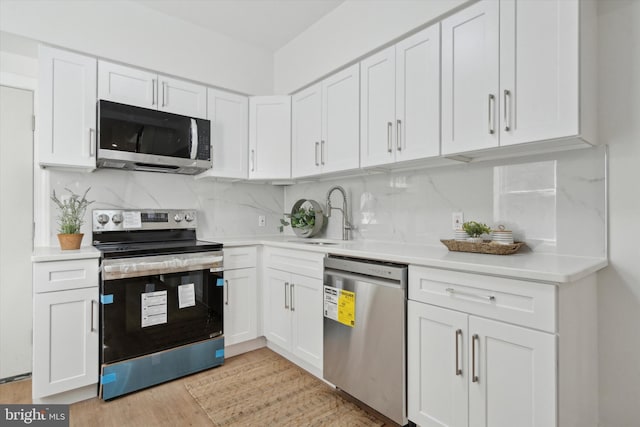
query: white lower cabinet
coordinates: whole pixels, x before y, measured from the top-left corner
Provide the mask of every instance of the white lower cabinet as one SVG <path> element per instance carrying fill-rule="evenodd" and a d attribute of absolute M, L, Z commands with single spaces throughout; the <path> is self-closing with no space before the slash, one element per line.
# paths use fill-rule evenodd
<path fill-rule="evenodd" d="M 97 395 L 99 348 L 99 315 L 98 260 L 87 260 L 34 263 L 34 294 L 34 309 L 32 395 L 35 402 L 70 403 Z M 76 390 L 89 386 L 85 394 L 73 394 Z M 70 284 L 65 290 L 65 283 Z"/>
<path fill-rule="evenodd" d="M 408 369 L 409 419 L 423 427 L 432 426 L 553 426 L 556 421 L 556 383 L 555 358 L 556 350 L 554 334 L 536 331 L 474 316 L 409 300 L 408 317 Z"/>
<path fill-rule="evenodd" d="M 244 268 L 246 269 L 233 270 L 224 272 L 225 287 L 224 304 L 224 324 L 225 346 L 236 344 L 253 339 L 257 337 L 257 322 L 256 283 L 257 277 L 255 268 Z"/>
<path fill-rule="evenodd" d="M 257 260 L 257 247 L 224 248 L 224 261 L 225 265 L 224 278 L 224 325 L 225 347 L 254 339 L 258 337 L 257 312 L 257 274 L 256 270 Z"/>
<path fill-rule="evenodd" d="M 460 427 L 506 427 L 521 426 L 540 427 L 597 425 L 597 328 L 596 277 L 592 275 L 567 283 L 546 283 L 410 265 L 407 328 L 408 419 L 423 427 L 441 426 Z"/>
<path fill-rule="evenodd" d="M 322 370 L 323 338 L 323 285 L 322 276 L 312 277 L 294 272 L 300 269 L 308 270 L 310 264 L 318 264 L 321 270 L 323 255 L 315 253 L 302 253 L 298 251 L 282 250 L 267 248 L 265 275 L 263 283 L 264 289 L 264 314 L 265 336 L 268 342 L 274 344 L 286 352 L 285 356 L 290 356 L 295 363 L 301 362 L 308 368 L 315 369 L 315 374 L 321 375 Z M 287 271 L 268 267 L 275 266 L 282 269 L 282 263 L 292 253 L 297 257 L 306 258 L 307 264 L 297 263 L 294 258 L 290 258 L 291 262 Z M 270 266 L 269 259 L 276 260 Z"/>

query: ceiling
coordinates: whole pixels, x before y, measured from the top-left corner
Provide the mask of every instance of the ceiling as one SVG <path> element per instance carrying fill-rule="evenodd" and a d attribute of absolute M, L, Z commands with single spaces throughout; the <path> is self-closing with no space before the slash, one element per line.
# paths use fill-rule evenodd
<path fill-rule="evenodd" d="M 329 12 L 341 4 L 345 0 L 134 0 L 140 5 L 183 20 L 212 31 L 224 34 L 234 39 L 259 46 L 273 52 L 279 49 Z"/>

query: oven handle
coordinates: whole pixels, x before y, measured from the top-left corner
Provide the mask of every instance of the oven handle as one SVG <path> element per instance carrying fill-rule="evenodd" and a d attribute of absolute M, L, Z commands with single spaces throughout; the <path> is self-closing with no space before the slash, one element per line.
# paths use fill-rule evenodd
<path fill-rule="evenodd" d="M 108 259 L 103 261 L 102 268 L 103 280 L 111 280 L 124 278 L 139 277 L 151 275 L 176 273 L 201 270 L 218 271 L 223 271 L 223 255 L 219 252 L 204 253 L 165 255 L 130 258 L 112 260 Z"/>

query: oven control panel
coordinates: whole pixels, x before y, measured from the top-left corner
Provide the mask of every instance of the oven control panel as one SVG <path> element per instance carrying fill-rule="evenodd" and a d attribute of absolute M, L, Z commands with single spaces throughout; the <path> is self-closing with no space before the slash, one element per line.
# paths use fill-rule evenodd
<path fill-rule="evenodd" d="M 101 231 L 155 230 L 185 229 L 196 229 L 197 225 L 197 217 L 196 210 L 168 210 L 141 209 L 137 210 L 92 210 L 92 231 Z"/>

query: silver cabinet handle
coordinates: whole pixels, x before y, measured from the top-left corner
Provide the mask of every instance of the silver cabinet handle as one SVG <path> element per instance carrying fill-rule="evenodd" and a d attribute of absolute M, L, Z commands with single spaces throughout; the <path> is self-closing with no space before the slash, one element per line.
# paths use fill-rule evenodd
<path fill-rule="evenodd" d="M 476 366 L 476 340 L 478 343 L 478 347 L 479 345 L 479 338 L 478 334 L 474 334 L 472 337 L 472 382 L 479 382 L 479 376 L 477 375 Z"/>
<path fill-rule="evenodd" d="M 320 161 L 321 165 L 324 165 L 325 163 L 324 158 L 324 154 L 325 148 L 324 150 L 325 145 L 325 141 L 323 140 L 321 140 L 320 153 Z"/>
<path fill-rule="evenodd" d="M 152 105 L 156 105 L 156 92 L 157 90 L 156 79 L 152 79 Z"/>
<path fill-rule="evenodd" d="M 450 294 L 455 294 L 467 296 L 482 299 L 486 299 L 491 302 L 494 302 L 496 299 L 496 297 L 492 295 L 480 295 L 472 293 L 460 291 L 453 288 L 446 288 L 445 291 Z"/>
<path fill-rule="evenodd" d="M 392 140 L 391 142 L 392 136 L 392 128 L 393 124 L 392 122 L 388 122 L 387 125 L 387 150 L 390 154 L 392 151 Z"/>
<path fill-rule="evenodd" d="M 495 132 L 493 113 L 494 106 L 495 102 L 495 97 L 493 94 L 489 94 L 488 99 L 488 126 L 489 134 L 494 134 Z"/>
<path fill-rule="evenodd" d="M 166 98 L 167 100 L 167 93 L 166 86 L 166 82 L 163 81 L 162 84 L 162 107 L 165 107 L 167 103 Z"/>
<path fill-rule="evenodd" d="M 396 132 L 396 147 L 397 151 L 401 151 L 402 149 L 401 136 L 401 128 L 402 122 L 399 118 L 397 121 L 396 127 L 397 125 Z"/>
<path fill-rule="evenodd" d="M 316 141 L 315 144 L 314 155 L 315 153 L 315 165 L 318 166 L 319 166 L 318 157 L 318 150 L 320 146 L 320 143 Z"/>
<path fill-rule="evenodd" d="M 255 151 L 253 148 L 251 151 L 251 170 L 252 172 L 255 171 Z"/>
<path fill-rule="evenodd" d="M 289 290 L 289 282 L 285 282 L 284 285 L 285 292 L 284 293 L 284 297 L 285 301 L 284 306 L 285 309 L 289 309 L 289 304 L 287 296 L 288 296 Z"/>
<path fill-rule="evenodd" d="M 455 332 L 455 338 L 456 342 L 455 349 L 455 375 L 457 376 L 462 375 L 462 369 L 460 369 L 460 354 L 459 349 L 460 345 L 460 341 L 462 337 L 462 330 L 458 328 Z"/>
<path fill-rule="evenodd" d="M 90 157 L 94 157 L 95 155 L 95 131 L 93 128 L 89 128 L 89 153 Z"/>
<path fill-rule="evenodd" d="M 225 305 L 229 305 L 229 284 L 228 280 L 225 279 L 224 283 L 225 283 L 226 290 Z"/>
<path fill-rule="evenodd" d="M 509 90 L 504 90 L 504 113 L 505 131 L 508 131 L 507 132 L 511 130 L 511 119 L 510 106 L 511 94 Z"/>
<path fill-rule="evenodd" d="M 295 311 L 294 304 L 294 285 L 295 284 L 291 283 L 290 288 L 290 309 L 291 311 Z"/>
<path fill-rule="evenodd" d="M 95 313 L 94 308 L 97 304 L 97 301 L 92 299 L 91 302 L 91 315 L 90 332 L 94 332 L 97 331 L 94 324 Z"/>

